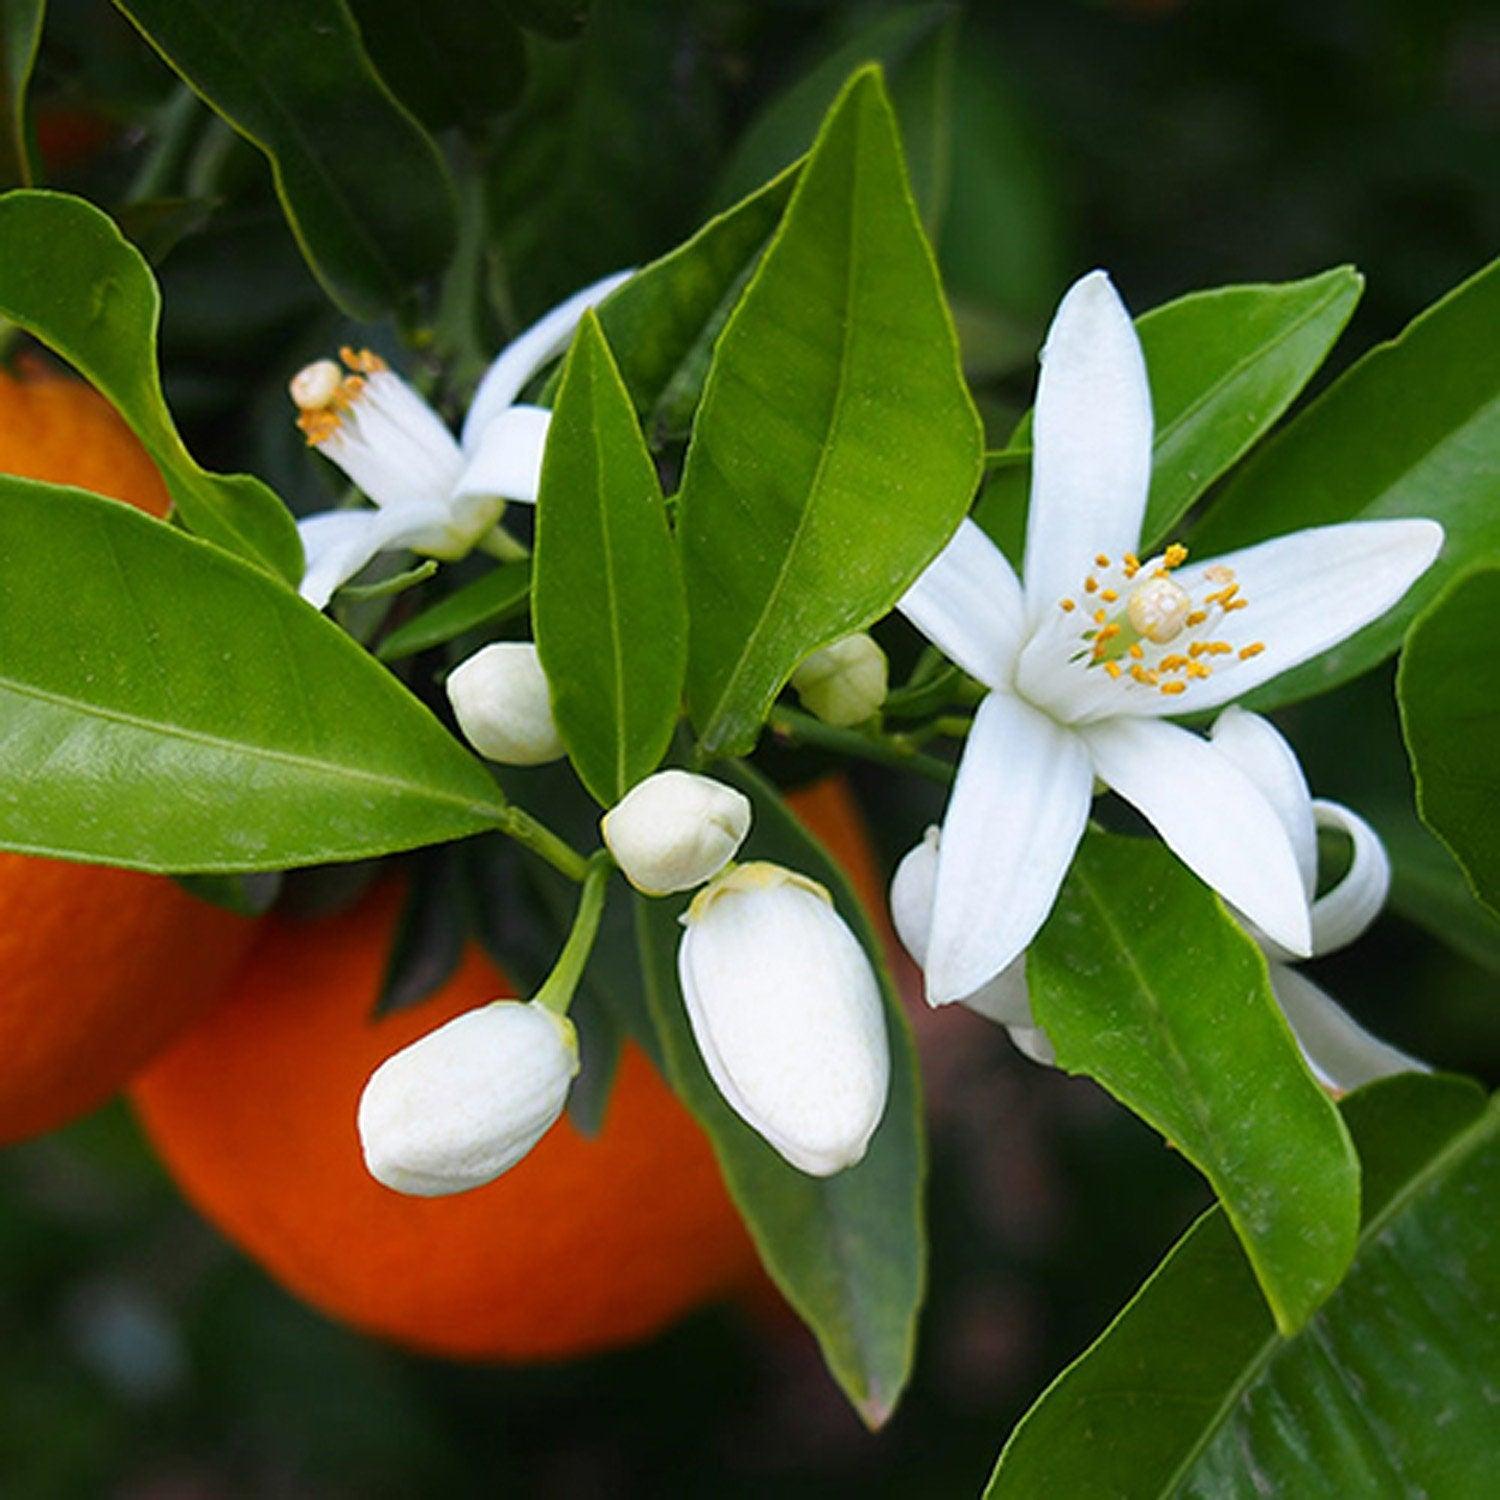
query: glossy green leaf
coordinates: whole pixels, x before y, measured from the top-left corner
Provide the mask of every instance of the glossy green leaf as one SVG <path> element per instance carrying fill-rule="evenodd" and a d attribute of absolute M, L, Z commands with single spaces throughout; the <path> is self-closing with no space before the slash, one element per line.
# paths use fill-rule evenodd
<path fill-rule="evenodd" d="M 47 0 L 8 0 L 0 9 L 0 116 L 0 185 L 29 187 L 34 179 L 33 149 L 27 107 L 28 90 L 39 47 Z"/>
<path fill-rule="evenodd" d="M 588 13 L 590 0 L 503 0 L 504 8 L 518 25 L 550 37 L 565 38 L 576 33 L 583 24 Z"/>
<path fill-rule="evenodd" d="M 331 298 L 353 317 L 373 319 L 402 303 L 414 284 L 441 271 L 454 249 L 457 201 L 438 150 L 377 77 L 344 0 L 260 0 L 255 4 L 215 4 L 208 0 L 114 0 L 176 72 L 269 159 L 286 216 L 310 266 Z"/>
<path fill-rule="evenodd" d="M 709 222 L 681 246 L 639 271 L 598 309 L 599 320 L 619 363 L 621 374 L 654 442 L 686 435 L 697 406 L 710 363 L 713 346 L 785 208 L 800 169 L 794 166 Z"/>
<path fill-rule="evenodd" d="M 1465 1080 L 1405 1075 L 1363 1089 L 1343 1106 L 1364 1166 L 1365 1209 L 1357 1253 L 1348 1277 L 1297 1338 L 1279 1338 L 1224 1214 L 1214 1209 L 1193 1227 L 1102 1337 L 1054 1383 L 1011 1436 L 987 1491 L 990 1500 L 1028 1500 L 1047 1494 L 1078 1500 L 1254 1500 L 1267 1496 L 1482 1496 L 1494 1490 L 1495 1400 L 1500 1381 L 1500 1240 L 1493 1207 L 1500 1192 L 1500 1108 Z"/>
<path fill-rule="evenodd" d="M 407 0 L 348 0 L 368 54 L 388 86 L 424 125 L 439 130 L 457 126 L 475 132 L 515 101 L 525 79 L 525 51 L 521 34 L 512 22 L 507 0 L 424 0 L 420 7 Z"/>
<path fill-rule="evenodd" d="M 202 470 L 186 451 L 164 403 L 157 366 L 156 343 L 161 299 L 154 279 L 140 253 L 124 240 L 107 216 L 81 199 L 62 194 L 22 190 L 0 197 L 0 315 L 20 326 L 72 364 L 114 404 L 159 467 L 184 524 L 200 536 L 295 583 L 302 577 L 302 550 L 291 515 L 267 486 L 248 476 L 218 476 Z"/>
<path fill-rule="evenodd" d="M 1366 670 L 1395 650 L 1408 624 L 1448 581 L 1469 564 L 1500 554 L 1500 342 L 1492 334 L 1500 322 L 1500 262 L 1495 262 L 1423 313 L 1395 340 L 1368 353 L 1238 472 L 1193 534 L 1196 553 L 1205 556 L 1308 526 L 1376 518 L 1423 516 L 1442 522 L 1447 535 L 1441 557 L 1392 611 L 1331 651 L 1271 681 L 1246 701 L 1261 709 L 1321 692 Z"/>
<path fill-rule="evenodd" d="M 527 558 L 500 565 L 434 603 L 396 628 L 381 642 L 376 654 L 384 661 L 396 661 L 446 643 L 470 631 L 501 623 L 523 612 L 529 603 L 532 578 L 532 562 Z"/>
<path fill-rule="evenodd" d="M 1477 896 L 1500 915 L 1500 659 L 1475 645 L 1486 640 L 1500 609 L 1500 565 L 1476 569 L 1455 579 L 1414 624 L 1402 656 L 1398 682 L 1403 728 L 1416 780 L 1418 806 L 1424 822 L 1441 838 L 1464 868 Z"/>
<path fill-rule="evenodd" d="M 1155 420 L 1152 481 L 1142 533 L 1143 552 L 1164 543 L 1193 504 L 1270 429 L 1322 363 L 1358 303 L 1364 280 L 1350 267 L 1338 267 L 1306 280 L 1279 284 L 1232 286 L 1190 294 L 1151 310 L 1135 321 L 1148 366 Z M 980 516 L 1012 558 L 1018 558 L 1024 533 L 1029 470 L 1030 414 L 1019 427 L 1003 462 L 992 465 Z"/>
<path fill-rule="evenodd" d="M 876 70 L 857 74 L 830 114 L 776 235 L 720 338 L 695 424 L 680 496 L 679 529 L 691 622 L 688 695 L 694 721 L 709 752 L 735 751 L 751 745 L 775 694 L 804 656 L 887 612 L 944 543 L 972 498 L 981 460 L 979 423 L 961 377 L 952 325 L 905 179 L 895 122 Z"/>
<path fill-rule="evenodd" d="M 1359 1166 L 1338 1114 L 1308 1071 L 1270 990 L 1264 957 L 1208 890 L 1159 843 L 1094 833 L 1087 837 L 1050 918 L 1028 953 L 1027 972 L 1036 1017 L 1057 1049 L 1059 1066 L 1091 1077 L 1168 1138 L 1209 1180 L 1243 1242 L 1280 1328 L 1297 1329 L 1336 1285 L 1351 1256 L 1359 1220 Z"/>
<path fill-rule="evenodd" d="M 533 615 L 538 650 L 549 681 L 557 725 L 581 779 L 600 803 L 610 807 L 662 761 L 678 721 L 686 659 L 687 620 L 679 567 L 657 476 L 632 404 L 596 318 L 586 314 L 570 349 L 550 426 L 538 500 Z"/>
<path fill-rule="evenodd" d="M 463 836 L 504 822 L 508 806 L 488 772 L 395 679 L 337 627 L 262 572 L 125 506 L 73 489 L 0 478 L 0 555 L 6 559 L 0 630 L 0 848 L 163 871 L 244 871 L 348 860 Z"/>
<path fill-rule="evenodd" d="M 638 929 L 649 1003 L 663 1048 L 668 1079 L 707 1132 L 734 1200 L 744 1216 L 771 1277 L 818 1339 L 831 1371 L 868 1425 L 878 1426 L 889 1417 L 911 1372 L 917 1314 L 924 1291 L 926 1258 L 922 1205 L 925 1152 L 915 1054 L 900 1002 L 879 958 L 880 941 L 841 869 L 800 824 L 771 786 L 746 767 L 727 773 L 755 802 L 755 822 L 744 856 L 778 861 L 823 883 L 876 962 L 885 998 L 892 1053 L 891 1091 L 885 1115 L 861 1164 L 829 1178 L 812 1178 L 791 1167 L 722 1101 L 699 1057 L 683 1007 L 676 967 L 681 902 L 636 900 Z"/>

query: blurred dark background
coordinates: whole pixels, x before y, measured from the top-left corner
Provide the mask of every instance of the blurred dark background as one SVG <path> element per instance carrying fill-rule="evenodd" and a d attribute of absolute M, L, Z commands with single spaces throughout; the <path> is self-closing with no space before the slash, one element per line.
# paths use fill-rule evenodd
<path fill-rule="evenodd" d="M 915 1383 L 889 1429 L 871 1437 L 845 1407 L 805 1335 L 775 1318 L 730 1309 L 702 1314 L 649 1347 L 565 1368 L 502 1370 L 442 1366 L 369 1343 L 292 1302 L 183 1206 L 118 1105 L 60 1135 L 0 1153 L 0 1494 L 19 1497 L 373 1497 L 414 1495 L 975 1494 L 1018 1414 L 1105 1324 L 1207 1198 L 1193 1171 L 1094 1088 L 1031 1066 L 975 1016 L 920 1016 L 933 1130 L 931 1290 Z M 1031 360 L 1050 305 L 1076 273 L 1104 263 L 1136 309 L 1215 283 L 1291 278 L 1353 260 L 1369 277 L 1367 296 L 1329 370 L 1335 370 L 1481 265 L 1499 240 L 1500 11 L 1474 0 L 1019 1 L 971 7 L 951 45 L 953 135 L 940 254 L 996 439 L 1028 401 Z M 737 146 L 772 100 L 887 15 L 862 6 L 782 3 L 637 4 L 600 6 L 608 47 L 629 38 L 607 128 L 640 148 L 632 171 L 563 185 L 608 231 L 572 236 L 556 264 L 526 258 L 550 207 L 516 163 L 500 193 L 513 310 L 522 318 L 587 277 L 671 247 L 735 181 Z M 159 234 L 169 391 L 204 459 L 259 470 L 301 504 L 317 491 L 280 395 L 287 373 L 339 333 L 277 215 L 258 160 L 225 133 L 207 135 L 200 170 L 231 203 L 179 239 L 162 224 L 126 224 L 142 238 Z M 1316 976 L 1372 1028 L 1436 1063 L 1500 1081 L 1498 940 L 1473 917 L 1434 936 L 1407 919 L 1395 910 L 1353 951 L 1315 966 Z M 84 132 L 86 151 L 54 145 L 54 182 L 113 206 L 141 171 L 172 82 L 112 10 L 85 0 L 58 0 L 48 21 L 37 92 L 51 131 Z M 1433 857 L 1416 822 L 1386 672 L 1284 716 L 1316 791 L 1360 806 L 1419 863 Z M 862 772 L 856 780 L 891 862 L 937 810 L 930 791 Z M 513 131 L 524 134 L 566 95 L 568 53 L 548 50 Z"/>

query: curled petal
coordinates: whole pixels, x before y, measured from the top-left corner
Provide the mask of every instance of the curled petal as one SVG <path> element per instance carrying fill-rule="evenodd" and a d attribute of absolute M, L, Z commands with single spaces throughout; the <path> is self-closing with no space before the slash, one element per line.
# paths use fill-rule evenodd
<path fill-rule="evenodd" d="M 550 412 L 540 407 L 517 405 L 504 408 L 480 432 L 467 452 L 468 460 L 454 490 L 457 507 L 482 506 L 497 499 L 536 502 L 547 435 L 550 424 Z"/>
<path fill-rule="evenodd" d="M 392 506 L 384 508 L 329 511 L 310 516 L 297 523 L 306 559 L 300 594 L 316 608 L 322 609 L 340 587 L 361 571 L 379 552 L 420 545 L 442 527 L 447 515 L 441 506 Z"/>
<path fill-rule="evenodd" d="M 1270 967 L 1271 982 L 1277 999 L 1312 1071 L 1325 1086 L 1340 1092 L 1348 1092 L 1381 1077 L 1407 1071 L 1429 1071 L 1427 1065 L 1365 1031 L 1322 989 L 1291 967 L 1273 962 Z"/>
<path fill-rule="evenodd" d="M 931 937 L 926 968 L 927 996 L 933 1005 L 966 1000 L 1021 955 L 1047 917 L 1084 829 L 1091 800 L 1092 779 L 1088 753 L 1077 736 L 1019 698 L 996 692 L 985 698 L 976 715 L 944 820 L 937 869 Z"/>
<path fill-rule="evenodd" d="M 1026 619 L 1019 581 L 1000 549 L 975 522 L 965 518 L 950 541 L 900 600 L 897 607 L 926 637 L 963 670 L 992 689 L 1009 686 Z"/>
<path fill-rule="evenodd" d="M 1033 625 L 1080 587 L 1096 552 L 1118 557 L 1137 545 L 1149 487 L 1153 428 L 1151 398 L 1143 354 L 1129 315 L 1106 273 L 1094 270 L 1073 285 L 1058 308 L 1045 343 L 1035 409 L 1032 472 L 1024 571 L 1028 613 Z"/>
<path fill-rule="evenodd" d="M 1085 727 L 1082 732 L 1091 752 L 1096 775 L 1148 818 L 1177 857 L 1288 952 L 1306 957 L 1311 947 L 1309 908 L 1293 847 L 1272 804 L 1245 773 L 1201 738 L 1175 726 L 1138 719 L 1120 718 Z"/>
<path fill-rule="evenodd" d="M 477 442 L 487 425 L 506 408 L 512 405 L 534 375 L 550 360 L 563 351 L 586 310 L 599 303 L 634 274 L 630 269 L 602 278 L 556 306 L 504 348 L 490 366 L 476 390 L 462 429 L 462 446 L 467 454 Z"/>
<path fill-rule="evenodd" d="M 1343 948 L 1362 935 L 1383 909 L 1391 881 L 1391 864 L 1378 834 L 1362 817 L 1340 804 L 1320 799 L 1312 804 L 1318 827 L 1347 833 L 1353 845 L 1350 867 L 1339 883 L 1313 903 L 1311 914 L 1313 953 L 1320 956 Z"/>

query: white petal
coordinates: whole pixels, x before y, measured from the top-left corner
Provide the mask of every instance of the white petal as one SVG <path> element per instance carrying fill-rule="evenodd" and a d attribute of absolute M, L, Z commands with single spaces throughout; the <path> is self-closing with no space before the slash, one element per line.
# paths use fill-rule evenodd
<path fill-rule="evenodd" d="M 336 510 L 315 514 L 297 522 L 305 554 L 305 570 L 299 593 L 316 608 L 322 609 L 339 587 L 360 572 L 379 552 L 419 544 L 445 517 L 442 507 L 393 506 L 385 508 Z"/>
<path fill-rule="evenodd" d="M 993 689 L 1008 687 L 1025 622 L 1020 584 L 1002 552 L 975 522 L 965 518 L 950 541 L 898 602 L 898 608 L 926 637 L 963 670 Z"/>
<path fill-rule="evenodd" d="M 1346 1093 L 1378 1078 L 1408 1071 L 1429 1071 L 1427 1065 L 1365 1031 L 1322 989 L 1289 966 L 1273 963 L 1269 969 L 1274 993 L 1312 1071 L 1325 1086 Z"/>
<path fill-rule="evenodd" d="M 1032 1061 L 1044 1066 L 1056 1066 L 1056 1049 L 1040 1027 L 1015 1025 L 1007 1028 L 1009 1038 L 1019 1051 Z"/>
<path fill-rule="evenodd" d="M 357 1125 L 368 1170 L 381 1184 L 408 1195 L 434 1197 L 469 1190 L 491 1181 L 526 1155 L 559 1117 L 579 1066 L 575 1031 L 570 1021 L 536 1005 L 503 1000 L 465 1012 L 388 1058 L 370 1077 L 358 1106 Z"/>
<path fill-rule="evenodd" d="M 998 691 L 981 702 L 962 759 L 942 830 L 926 978 L 928 1000 L 935 1005 L 963 1001 L 1020 956 L 1047 917 L 1086 825 L 1092 786 L 1089 758 L 1081 739 L 1023 701 Z"/>
<path fill-rule="evenodd" d="M 1245 773 L 1201 738 L 1175 726 L 1138 719 L 1120 718 L 1082 727 L 1097 776 L 1149 819 L 1172 851 L 1203 880 L 1289 952 L 1304 956 L 1310 952 L 1310 918 L 1294 848 L 1273 806 Z"/>
<path fill-rule="evenodd" d="M 564 350 L 585 311 L 599 303 L 634 274 L 630 269 L 602 278 L 556 306 L 504 348 L 490 366 L 476 390 L 462 429 L 462 446 L 468 453 L 490 421 L 511 404 L 541 367 Z"/>
<path fill-rule="evenodd" d="M 468 452 L 468 460 L 455 488 L 456 502 L 460 505 L 503 499 L 534 503 L 537 497 L 550 417 L 547 409 L 525 405 L 505 407 L 482 430 Z"/>
<path fill-rule="evenodd" d="M 1232 568 L 1247 606 L 1229 615 L 1211 631 L 1236 649 L 1260 643 L 1265 649 L 1246 662 L 1234 655 L 1214 659 L 1212 678 L 1190 682 L 1185 692 L 1172 698 L 1145 693 L 1130 711 L 1156 716 L 1188 714 L 1224 704 L 1337 644 L 1391 609 L 1438 556 L 1444 536 L 1440 524 L 1426 519 L 1357 522 L 1310 529 L 1274 539 L 1176 572 L 1175 579 L 1197 599 L 1215 586 L 1203 576 L 1211 566 Z"/>
<path fill-rule="evenodd" d="M 688 1016 L 704 1063 L 727 1103 L 793 1165 L 812 1175 L 827 1176 L 859 1162 L 883 1114 L 889 1083 L 889 1051 L 879 986 L 868 956 L 821 889 L 777 867 L 753 863 L 739 867 L 702 892 L 690 908 L 679 953 L 679 975 Z"/>
<path fill-rule="evenodd" d="M 653 774 L 638 783 L 600 821 L 605 844 L 628 881 L 647 895 L 658 896 L 694 889 L 717 875 L 737 852 L 750 831 L 753 806 L 742 792 L 710 777 L 674 768 Z"/>
<path fill-rule="evenodd" d="M 1313 953 L 1320 956 L 1345 947 L 1363 934 L 1383 908 L 1391 882 L 1391 864 L 1378 834 L 1361 816 L 1332 801 L 1318 800 L 1312 804 L 1318 827 L 1333 829 L 1347 834 L 1353 845 L 1350 867 L 1338 884 L 1313 903 L 1311 918 Z"/>
<path fill-rule="evenodd" d="M 1233 705 L 1222 712 L 1210 730 L 1210 743 L 1251 779 L 1273 807 L 1292 844 L 1307 899 L 1311 902 L 1316 892 L 1317 870 L 1317 841 L 1312 799 L 1299 761 L 1294 750 L 1269 720 Z"/>
<path fill-rule="evenodd" d="M 921 842 L 910 850 L 897 867 L 890 890 L 891 916 L 898 936 L 918 967 L 925 966 L 931 923 L 940 841 L 938 828 L 930 826 Z M 1025 975 L 1024 954 L 971 994 L 958 1002 L 999 1024 L 1034 1025 Z"/>
<path fill-rule="evenodd" d="M 1129 315 L 1105 272 L 1096 270 L 1074 284 L 1062 301 L 1045 341 L 1035 409 L 1031 489 L 1024 570 L 1028 614 L 1033 623 L 1079 590 L 1097 552 L 1117 557 L 1136 547 L 1149 488 L 1153 424 L 1151 399 L 1143 353 Z"/>

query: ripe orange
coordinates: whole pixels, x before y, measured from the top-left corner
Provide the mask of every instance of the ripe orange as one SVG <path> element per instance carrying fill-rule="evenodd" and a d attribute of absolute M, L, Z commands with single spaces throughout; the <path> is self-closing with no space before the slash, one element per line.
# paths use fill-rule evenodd
<path fill-rule="evenodd" d="M 338 1319 L 417 1350 L 458 1357 L 521 1361 L 571 1357 L 642 1340 L 697 1305 L 748 1287 L 757 1276 L 754 1250 L 728 1198 L 705 1139 L 640 1050 L 627 1046 L 600 1135 L 586 1139 L 565 1116 L 528 1157 L 495 1182 L 467 1194 L 428 1200 L 403 1197 L 378 1185 L 363 1168 L 355 1126 L 356 1103 L 369 1072 L 392 1052 L 469 1007 L 515 991 L 476 949 L 439 993 L 417 1006 L 377 1020 L 370 1015 L 399 903 L 397 887 L 387 884 L 346 913 L 308 924 L 273 917 L 223 1005 L 132 1084 L 132 1097 L 149 1135 L 183 1190 L 212 1221 L 289 1289 Z M 874 873 L 843 784 L 826 784 L 800 799 L 802 813 L 837 850 L 852 837 L 855 873 Z"/>
<path fill-rule="evenodd" d="M 247 948 L 255 924 L 195 899 L 165 877 L 0 853 L 0 1143 L 50 1129 L 102 1102 L 212 1000 Z M 98 490 L 159 516 L 170 506 L 162 481 L 140 445 L 106 401 L 87 385 L 35 365 L 18 376 L 0 371 L 0 471 Z"/>

